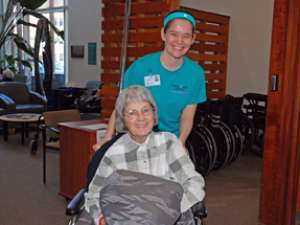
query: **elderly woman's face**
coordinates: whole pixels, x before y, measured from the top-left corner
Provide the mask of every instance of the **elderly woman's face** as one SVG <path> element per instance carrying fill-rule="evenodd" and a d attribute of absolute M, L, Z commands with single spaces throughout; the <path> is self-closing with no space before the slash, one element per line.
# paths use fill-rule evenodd
<path fill-rule="evenodd" d="M 128 130 L 130 135 L 135 141 L 139 143 L 143 143 L 146 139 L 148 135 L 152 130 L 154 125 L 154 114 L 152 106 L 147 102 L 143 101 L 139 102 L 131 102 L 126 105 L 124 112 L 124 119 L 125 125 Z"/>

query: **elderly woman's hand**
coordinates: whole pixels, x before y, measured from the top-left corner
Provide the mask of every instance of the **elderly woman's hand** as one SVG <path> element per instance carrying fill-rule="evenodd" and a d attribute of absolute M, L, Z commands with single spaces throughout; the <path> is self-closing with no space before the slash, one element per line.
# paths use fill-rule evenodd
<path fill-rule="evenodd" d="M 105 143 L 102 141 L 100 142 L 99 142 L 93 145 L 93 147 L 92 147 L 95 152 L 100 149 L 100 147 Z"/>
<path fill-rule="evenodd" d="M 99 225 L 105 225 L 105 222 L 103 214 L 101 217 L 100 215 L 99 221 Z"/>

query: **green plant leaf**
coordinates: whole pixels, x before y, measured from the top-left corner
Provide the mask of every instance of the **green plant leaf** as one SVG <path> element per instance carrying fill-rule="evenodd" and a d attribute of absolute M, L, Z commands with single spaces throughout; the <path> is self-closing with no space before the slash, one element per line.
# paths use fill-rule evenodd
<path fill-rule="evenodd" d="M 25 60 L 21 60 L 21 64 L 25 67 L 30 68 L 28 69 L 32 70 L 32 66 L 29 62 Z"/>
<path fill-rule="evenodd" d="M 47 0 L 19 0 L 19 1 L 21 5 L 22 6 L 29 9 L 34 10 L 38 8 L 44 4 Z"/>
<path fill-rule="evenodd" d="M 27 41 L 18 35 L 16 34 L 10 33 L 10 35 L 14 42 L 20 50 L 22 50 L 32 57 L 34 57 L 33 49 Z"/>
<path fill-rule="evenodd" d="M 5 60 L 6 64 L 5 68 L 7 68 L 11 70 L 12 71 L 14 72 L 12 73 L 16 73 L 16 66 L 17 60 L 12 56 L 14 55 L 5 55 Z"/>
<path fill-rule="evenodd" d="M 4 28 L 5 28 L 7 23 L 9 19 L 12 15 L 14 6 L 14 4 L 12 0 L 9 0 L 7 4 L 5 13 L 2 26 L 2 29 L 1 29 L 3 33 Z"/>
<path fill-rule="evenodd" d="M 17 57 L 15 57 L 12 55 L 5 55 L 5 61 L 7 65 L 6 68 L 12 69 L 11 70 L 15 73 L 17 71 L 16 66 L 17 66 L 17 62 L 18 62 L 24 66 L 25 67 L 29 68 L 31 71 L 32 69 L 31 63 L 27 60 L 23 60 Z"/>
<path fill-rule="evenodd" d="M 18 25 L 21 25 L 33 27 L 37 27 L 37 25 L 32 23 L 27 22 L 22 19 L 19 19 L 17 22 Z"/>
<path fill-rule="evenodd" d="M 5 59 L 6 63 L 10 66 L 14 66 L 16 62 L 15 57 L 14 59 L 13 55 L 5 55 Z"/>
<path fill-rule="evenodd" d="M 1 23 L 0 42 L 0 48 L 4 44 L 8 34 L 10 32 L 14 29 L 15 25 L 15 21 L 17 21 L 22 15 L 22 9 L 17 9 L 16 6 L 18 0 L 8 0 L 2 23 Z"/>
<path fill-rule="evenodd" d="M 58 28 L 50 21 L 45 16 L 38 12 L 32 10 L 26 9 L 24 9 L 23 12 L 23 16 L 28 15 L 34 16 L 35 17 L 39 19 L 44 19 L 48 21 L 48 23 L 55 33 L 64 40 L 64 31 L 62 30 L 63 31 L 58 30 Z M 25 25 L 29 25 L 29 26 L 31 25 L 27 24 Z M 23 23 L 22 21 L 21 23 Z"/>

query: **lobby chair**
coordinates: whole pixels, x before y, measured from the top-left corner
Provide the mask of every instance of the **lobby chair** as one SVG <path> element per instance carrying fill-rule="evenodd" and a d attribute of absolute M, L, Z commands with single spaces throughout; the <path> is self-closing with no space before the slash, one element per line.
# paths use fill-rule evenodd
<path fill-rule="evenodd" d="M 12 99 L 5 95 L 0 93 L 0 115 L 4 115 L 9 113 L 13 111 L 14 110 L 16 106 L 14 101 Z"/>
<path fill-rule="evenodd" d="M 68 110 L 48 111 L 43 113 L 40 119 L 39 124 L 42 134 L 42 138 L 43 160 L 43 182 L 45 185 L 46 181 L 46 148 L 59 150 L 60 148 L 59 135 L 59 123 L 64 122 L 76 121 L 80 121 L 81 119 L 79 110 L 75 109 L 70 109 Z M 36 142 L 37 144 L 37 140 L 35 140 Z"/>
<path fill-rule="evenodd" d="M 5 82 L 0 82 L 0 94 L 4 95 L 6 96 L 6 100 L 11 103 L 10 107 L 5 101 L 1 101 L 0 106 L 6 108 L 4 107 L 10 108 L 10 112 L 8 113 L 39 113 L 39 114 L 43 113 L 46 109 L 47 103 L 47 99 L 41 95 L 36 92 L 32 91 L 29 90 L 25 83 L 20 82 L 9 81 Z M 14 103 L 14 108 L 13 106 Z"/>

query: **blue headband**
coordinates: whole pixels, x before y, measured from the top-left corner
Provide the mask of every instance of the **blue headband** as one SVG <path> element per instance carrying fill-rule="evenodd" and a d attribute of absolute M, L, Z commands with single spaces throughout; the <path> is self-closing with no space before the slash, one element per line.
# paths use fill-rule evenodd
<path fill-rule="evenodd" d="M 173 12 L 175 13 L 171 13 L 165 17 L 163 23 L 163 27 L 166 28 L 166 25 L 171 21 L 175 19 L 183 19 L 187 20 L 192 24 L 193 28 L 196 26 L 196 22 L 195 18 L 191 15 L 187 13 L 183 12 Z"/>

